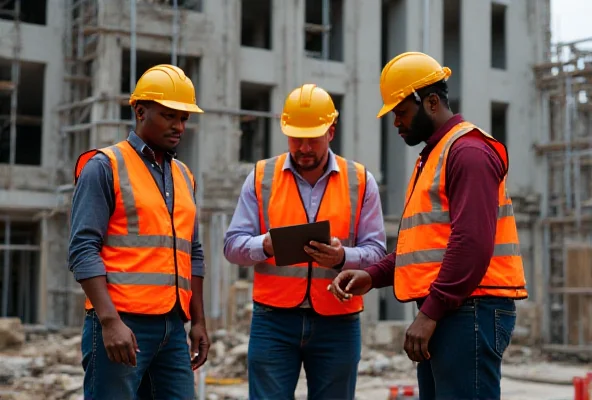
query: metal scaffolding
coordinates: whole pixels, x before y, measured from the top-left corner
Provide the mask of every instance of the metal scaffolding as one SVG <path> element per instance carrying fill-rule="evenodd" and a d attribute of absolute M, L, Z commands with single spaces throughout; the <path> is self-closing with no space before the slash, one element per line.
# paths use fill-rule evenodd
<path fill-rule="evenodd" d="M 535 144 L 535 149 L 546 165 L 547 180 L 542 205 L 543 250 L 543 274 L 547 293 L 543 316 L 543 340 L 546 349 L 559 353 L 592 354 L 592 38 L 554 45 L 548 61 L 535 66 L 536 84 L 541 93 L 544 122 L 548 126 L 549 138 L 547 143 Z"/>

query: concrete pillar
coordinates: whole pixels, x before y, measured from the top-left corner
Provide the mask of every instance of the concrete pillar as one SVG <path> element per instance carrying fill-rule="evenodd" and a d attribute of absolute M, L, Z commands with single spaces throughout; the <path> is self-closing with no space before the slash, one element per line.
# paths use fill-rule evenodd
<path fill-rule="evenodd" d="M 224 2 L 218 1 L 209 1 L 204 3 L 204 12 L 209 20 L 213 21 L 208 47 L 201 61 L 200 74 L 200 105 L 207 109 L 238 109 L 240 105 L 239 59 L 240 53 L 241 2 L 237 0 L 229 0 Z M 240 136 L 238 116 L 227 113 L 209 112 L 200 116 L 200 140 L 194 143 L 194 152 L 199 154 L 199 167 L 200 171 L 236 163 L 239 157 L 239 144 Z"/>
<path fill-rule="evenodd" d="M 97 47 L 97 57 L 95 62 L 93 78 L 93 96 L 99 97 L 112 98 L 119 95 L 121 87 L 121 76 L 122 50 L 120 42 L 115 34 L 104 34 L 99 36 Z M 90 144 L 91 148 L 111 145 L 126 137 L 126 132 L 119 132 L 120 128 L 114 125 L 106 124 L 99 124 L 92 129 Z M 120 115 L 120 107 L 117 101 L 110 100 L 98 101 L 93 104 L 91 115 L 92 121 L 99 121 L 118 120 Z M 112 13 L 112 7 L 116 4 L 100 3 L 98 20 L 100 25 Z"/>
<path fill-rule="evenodd" d="M 59 138 L 59 118 L 54 117 L 56 108 L 60 103 L 62 99 L 61 95 L 64 85 L 64 56 L 59 52 L 54 52 L 50 61 L 45 64 L 44 84 L 43 93 L 43 112 L 41 164 L 44 168 L 55 168 L 55 160 L 60 157 L 62 144 Z M 63 9 L 56 7 L 47 7 L 47 22 L 48 26 L 61 32 L 64 25 L 64 14 Z M 55 35 L 55 42 L 56 46 L 61 46 L 63 39 L 61 35 Z"/>
<path fill-rule="evenodd" d="M 380 174 L 380 121 L 375 117 L 381 105 L 379 86 L 381 50 L 381 30 L 379 22 L 381 17 L 382 0 L 365 0 L 362 8 L 357 0 L 346 0 L 344 10 L 344 43 L 349 43 L 344 48 L 344 61 L 349 74 L 347 88 L 343 102 L 344 103 L 342 152 L 345 156 L 363 163 L 374 174 Z"/>
<path fill-rule="evenodd" d="M 460 63 L 462 71 L 460 94 L 463 116 L 488 132 L 491 127 L 491 109 L 489 89 L 489 82 L 487 78 L 491 63 L 490 45 L 491 39 L 491 2 L 485 1 L 461 0 L 461 52 Z M 474 32 L 480 32 L 476 36 Z"/>
<path fill-rule="evenodd" d="M 303 84 L 304 38 L 305 0 L 295 0 L 291 1 L 273 1 L 272 20 L 273 52 L 276 59 L 276 75 L 279 79 L 277 84 L 272 91 L 271 111 L 281 115 L 286 96 L 295 88 Z M 279 120 L 273 120 L 271 130 L 271 154 L 275 155 L 287 151 L 287 140 L 281 131 Z"/>

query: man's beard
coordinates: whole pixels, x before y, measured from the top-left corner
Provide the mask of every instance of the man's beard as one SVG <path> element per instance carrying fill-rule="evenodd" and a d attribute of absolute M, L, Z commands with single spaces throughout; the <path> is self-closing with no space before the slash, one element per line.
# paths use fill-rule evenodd
<path fill-rule="evenodd" d="M 433 121 L 429 117 L 424 108 L 420 106 L 419 110 L 412 120 L 410 129 L 405 132 L 404 140 L 406 144 L 412 147 L 417 145 L 428 140 L 433 134 L 435 129 Z"/>
<path fill-rule="evenodd" d="M 316 155 L 312 154 L 303 154 L 299 152 L 298 151 L 295 155 L 296 160 L 295 165 L 296 163 L 297 168 L 303 171 L 312 171 L 318 168 L 322 162 L 322 158 L 317 158 Z M 312 162 L 310 164 L 304 165 L 301 164 L 297 161 L 304 157 L 310 157 L 312 158 Z"/>

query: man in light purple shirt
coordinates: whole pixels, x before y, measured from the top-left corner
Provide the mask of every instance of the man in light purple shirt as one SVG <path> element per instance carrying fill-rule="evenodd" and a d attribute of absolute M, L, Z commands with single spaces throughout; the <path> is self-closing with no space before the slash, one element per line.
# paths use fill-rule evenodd
<path fill-rule="evenodd" d="M 317 282 L 317 273 L 329 276 L 345 269 L 363 269 L 386 256 L 386 238 L 378 186 L 374 177 L 360 165 L 336 156 L 328 146 L 333 138 L 337 115 L 331 97 L 322 89 L 309 84 L 294 90 L 287 98 L 282 116 L 282 130 L 288 137 L 289 153 L 265 161 L 263 176 L 269 173 L 268 191 L 283 190 L 286 182 L 291 189 L 296 185 L 309 223 L 316 221 L 320 209 L 327 209 L 327 204 L 321 207 L 326 190 L 340 185 L 339 175 L 344 174 L 350 182 L 365 178 L 365 192 L 357 198 L 357 189 L 350 187 L 350 200 L 330 205 L 331 210 L 352 203 L 338 218 L 350 218 L 349 208 L 356 214 L 358 202 L 362 202 L 356 234 L 343 244 L 335 237 L 330 245 L 311 242 L 317 250 L 304 246 L 306 250 L 318 264 L 319 268 L 278 267 L 273 264 L 264 273 L 258 268 L 273 256 L 274 252 L 267 226 L 262 230 L 258 196 L 264 196 L 262 186 L 256 190 L 256 171 L 252 171 L 244 182 L 235 212 L 225 237 L 224 254 L 229 262 L 243 266 L 255 266 L 256 273 L 271 274 L 273 282 L 282 282 L 282 275 L 287 278 L 279 291 L 302 291 L 303 301 L 295 307 L 285 308 L 254 301 L 248 357 L 248 369 L 250 398 L 292 399 L 302 365 L 306 371 L 309 399 L 353 399 L 361 348 L 359 312 L 345 312 L 340 315 L 322 315 L 314 309 L 321 300 L 316 295 L 311 302 L 311 282 Z M 269 208 L 281 208 L 277 213 L 297 213 L 293 206 L 270 204 Z M 291 284 L 290 277 L 307 272 L 309 277 L 300 277 L 298 288 Z M 271 178 L 289 172 L 288 179 L 280 179 L 281 184 Z M 281 161 L 281 169 L 272 166 Z M 308 286 L 304 295 L 304 279 Z M 265 225 L 271 225 L 266 218 Z M 358 176 L 356 168 L 361 168 Z"/>

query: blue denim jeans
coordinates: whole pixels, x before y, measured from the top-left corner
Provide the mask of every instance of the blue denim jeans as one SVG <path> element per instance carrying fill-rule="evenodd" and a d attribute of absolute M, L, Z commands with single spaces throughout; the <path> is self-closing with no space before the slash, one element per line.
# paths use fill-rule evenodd
<path fill-rule="evenodd" d="M 136 353 L 137 361 L 136 368 L 109 361 L 103 342 L 102 331 L 97 314 L 92 310 L 87 312 L 83 327 L 81 348 L 82 352 L 82 364 L 84 371 L 84 399 L 101 400 L 125 400 L 148 399 L 192 400 L 194 396 L 194 383 L 190 360 L 189 348 L 183 322 L 177 311 L 161 316 L 145 316 L 121 314 L 121 320 L 134 332 L 140 352 Z"/>
<path fill-rule="evenodd" d="M 359 315 L 324 317 L 305 309 L 279 310 L 255 304 L 252 319 L 248 355 L 249 400 L 271 400 L 294 399 L 294 394 L 302 366 L 306 374 L 309 399 L 336 399 L 345 400 L 354 399 L 358 365 L 361 351 L 361 333 Z"/>
<path fill-rule="evenodd" d="M 508 345 L 515 326 L 516 310 L 514 300 L 502 298 L 474 298 L 466 301 L 458 310 L 439 321 L 428 346 L 432 359 L 418 363 L 418 380 L 421 400 L 487 400 L 500 399 L 501 362 L 502 356 Z"/>

